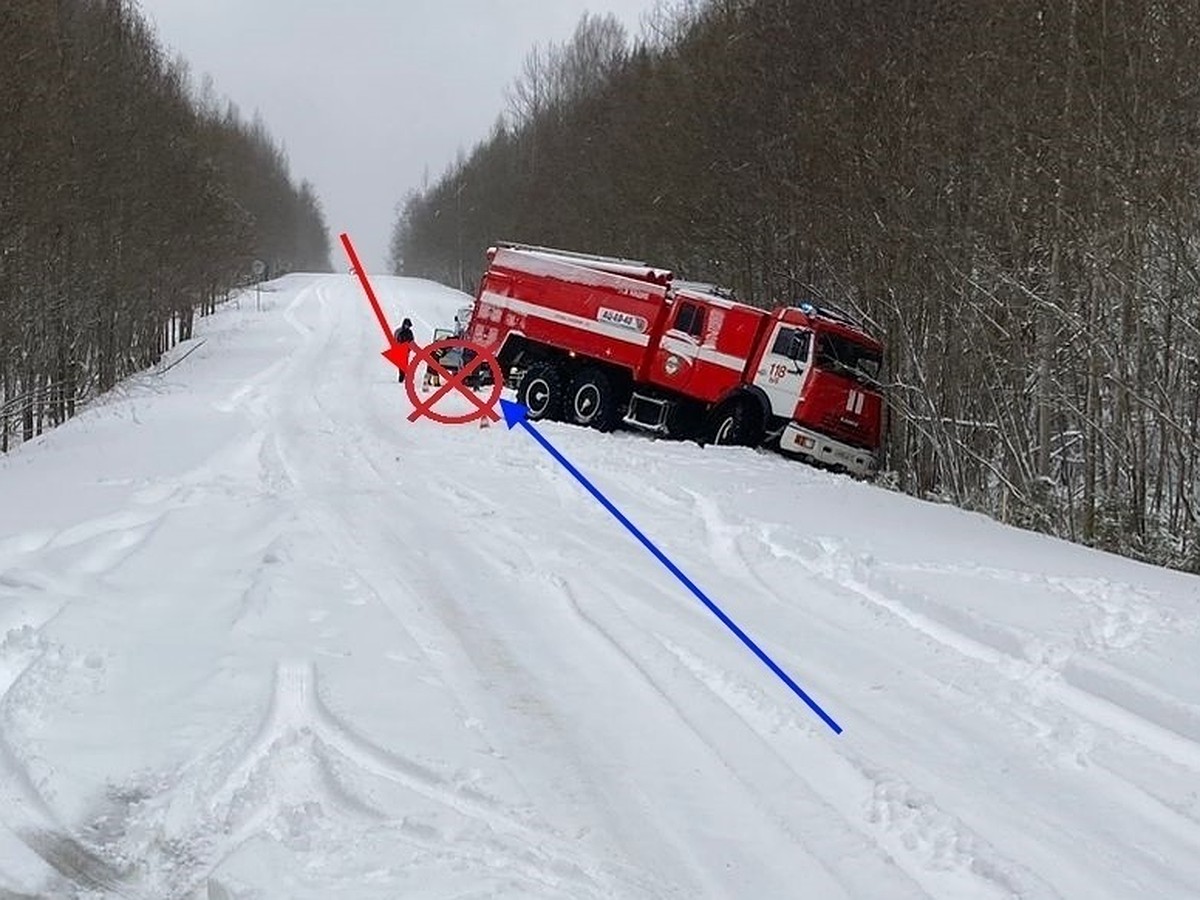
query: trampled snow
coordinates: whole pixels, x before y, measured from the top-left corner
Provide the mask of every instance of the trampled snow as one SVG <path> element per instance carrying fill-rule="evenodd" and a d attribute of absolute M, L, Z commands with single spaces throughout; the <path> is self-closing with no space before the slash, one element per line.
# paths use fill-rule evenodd
<path fill-rule="evenodd" d="M 381 354 L 384 339 L 355 281 L 345 276 L 291 276 L 209 318 L 159 373 L 137 377 L 69 423 L 0 460 L 0 897 L 255 898 L 744 898 L 1031 899 L 1200 898 L 1200 580 L 999 526 L 979 516 L 911 499 L 761 452 L 673 443 L 545 423 L 537 427 L 845 727 L 835 736 L 521 429 L 408 422 L 412 405 Z M 451 321 L 463 295 L 421 281 L 376 279 L 390 316 L 411 315 L 420 341 Z"/>

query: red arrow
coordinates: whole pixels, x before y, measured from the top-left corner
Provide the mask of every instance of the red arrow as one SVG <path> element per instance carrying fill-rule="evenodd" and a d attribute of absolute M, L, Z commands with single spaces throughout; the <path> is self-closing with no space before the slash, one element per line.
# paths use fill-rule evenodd
<path fill-rule="evenodd" d="M 386 359 L 402 371 L 407 371 L 410 349 L 407 344 L 397 343 L 384 313 L 349 237 L 345 232 L 340 237 L 354 271 L 358 277 L 388 342 L 388 349 L 381 353 Z"/>

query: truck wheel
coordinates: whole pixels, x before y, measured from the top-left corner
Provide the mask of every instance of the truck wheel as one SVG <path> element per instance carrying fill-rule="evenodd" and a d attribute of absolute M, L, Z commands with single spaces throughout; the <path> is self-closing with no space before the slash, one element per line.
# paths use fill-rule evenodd
<path fill-rule="evenodd" d="M 561 418 L 563 395 L 560 372 L 552 363 L 540 362 L 530 366 L 521 381 L 518 393 L 518 402 L 525 406 L 530 420 L 550 419 L 557 420 Z"/>
<path fill-rule="evenodd" d="M 568 396 L 567 420 L 579 425 L 598 428 L 603 431 L 608 431 L 615 427 L 617 407 L 617 396 L 611 380 L 606 373 L 597 368 L 586 368 L 573 380 Z"/>
<path fill-rule="evenodd" d="M 728 400 L 717 407 L 710 416 L 705 426 L 702 442 L 719 445 L 753 446 L 761 439 L 761 427 L 746 401 Z"/>

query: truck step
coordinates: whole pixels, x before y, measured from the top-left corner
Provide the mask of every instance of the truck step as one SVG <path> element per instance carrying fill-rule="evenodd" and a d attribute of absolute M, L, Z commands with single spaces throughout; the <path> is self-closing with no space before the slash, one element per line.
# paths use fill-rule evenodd
<path fill-rule="evenodd" d="M 644 395 L 634 392 L 631 398 L 628 412 L 623 420 L 626 425 L 643 430 L 666 435 L 668 429 L 666 424 L 671 405 L 671 401 Z"/>

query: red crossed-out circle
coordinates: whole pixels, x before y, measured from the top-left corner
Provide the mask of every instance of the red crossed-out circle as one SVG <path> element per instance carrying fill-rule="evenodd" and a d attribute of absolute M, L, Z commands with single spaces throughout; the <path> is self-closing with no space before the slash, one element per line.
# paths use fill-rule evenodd
<path fill-rule="evenodd" d="M 486 417 L 498 422 L 501 417 L 495 410 L 503 388 L 503 372 L 495 355 L 481 345 L 460 339 L 446 339 L 417 348 L 410 358 L 406 373 L 406 391 L 414 406 L 413 412 L 408 416 L 409 422 L 425 417 L 442 424 L 454 425 L 467 423 Z M 453 389 L 467 397 L 477 408 L 465 414 L 450 416 L 438 413 L 433 407 L 440 399 Z M 430 370 L 442 377 L 443 385 L 427 399 L 417 398 L 414 376 L 421 362 L 425 362 Z M 474 352 L 474 358 L 452 375 L 434 358 L 434 353 L 459 347 Z M 492 373 L 492 392 L 485 402 L 463 382 L 481 365 L 487 365 Z"/>

